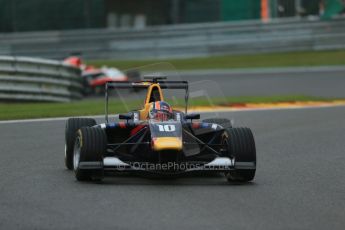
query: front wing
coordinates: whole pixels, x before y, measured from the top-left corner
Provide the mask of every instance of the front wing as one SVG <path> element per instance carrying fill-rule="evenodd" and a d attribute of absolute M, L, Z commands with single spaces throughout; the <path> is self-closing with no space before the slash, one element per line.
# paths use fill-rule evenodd
<path fill-rule="evenodd" d="M 116 157 L 105 157 L 103 162 L 80 162 L 79 168 L 85 170 L 103 169 L 110 172 L 140 172 L 163 173 L 169 173 L 180 174 L 192 172 L 208 171 L 211 172 L 228 172 L 232 170 L 247 169 L 255 169 L 255 164 L 250 162 L 238 162 L 237 163 L 235 159 L 231 159 L 227 157 L 217 157 L 210 162 L 189 162 L 177 163 L 173 162 L 161 163 L 157 164 L 150 162 L 125 162 Z"/>

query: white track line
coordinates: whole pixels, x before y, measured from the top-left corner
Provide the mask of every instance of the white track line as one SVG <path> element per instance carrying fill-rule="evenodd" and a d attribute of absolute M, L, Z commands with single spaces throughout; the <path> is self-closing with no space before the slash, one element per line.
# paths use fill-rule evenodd
<path fill-rule="evenodd" d="M 325 108 L 340 107 L 344 107 L 344 105 L 319 105 L 317 106 L 310 106 L 302 107 L 298 106 L 286 107 L 281 107 L 261 108 L 243 108 L 245 109 L 239 108 L 231 108 L 222 110 L 218 110 L 202 111 L 200 113 L 224 112 L 243 112 L 262 111 L 283 110 L 307 109 L 316 109 Z M 30 119 L 14 120 L 0 121 L 0 125 L 3 124 L 13 124 L 26 123 L 41 122 L 60 121 L 64 121 L 71 117 L 58 117 L 56 118 L 48 118 L 34 119 Z M 98 115 L 94 116 L 77 116 L 80 117 L 85 117 L 98 119 L 99 118 L 104 118 L 104 115 Z"/>

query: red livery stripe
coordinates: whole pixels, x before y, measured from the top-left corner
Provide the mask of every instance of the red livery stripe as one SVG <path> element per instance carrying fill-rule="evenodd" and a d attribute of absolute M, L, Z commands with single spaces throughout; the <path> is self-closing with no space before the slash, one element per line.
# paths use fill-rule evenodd
<path fill-rule="evenodd" d="M 136 126 L 133 130 L 132 128 L 130 135 L 133 136 L 134 135 L 141 130 L 144 126 L 145 125 L 140 125 Z"/>
<path fill-rule="evenodd" d="M 119 122 L 120 129 L 121 128 L 126 128 L 126 123 L 124 122 Z"/>
<path fill-rule="evenodd" d="M 192 123 L 192 128 L 194 128 L 195 129 L 200 127 L 200 123 Z"/>

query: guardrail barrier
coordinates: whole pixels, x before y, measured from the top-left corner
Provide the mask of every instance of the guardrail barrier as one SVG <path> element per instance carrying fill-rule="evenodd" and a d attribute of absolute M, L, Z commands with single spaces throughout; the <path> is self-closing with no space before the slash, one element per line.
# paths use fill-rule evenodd
<path fill-rule="evenodd" d="M 265 23 L 258 21 L 225 22 L 194 24 L 188 24 L 148 27 L 144 29 L 100 29 L 42 32 L 35 32 L 4 34 L 0 34 L 0 54 L 61 59 L 72 54 L 80 54 L 86 59 L 143 59 L 166 58 L 204 57 L 206 56 L 251 53 L 298 51 L 303 50 L 307 51 L 318 50 L 345 49 L 345 19 L 341 18 L 326 21 L 289 18 L 291 19 L 280 19 Z"/>
<path fill-rule="evenodd" d="M 68 102 L 74 99 L 80 99 L 82 96 L 82 81 L 80 69 L 69 66 L 59 61 L 40 59 L 36 58 L 16 57 L 6 56 L 0 56 L 0 101 L 25 101 Z"/>

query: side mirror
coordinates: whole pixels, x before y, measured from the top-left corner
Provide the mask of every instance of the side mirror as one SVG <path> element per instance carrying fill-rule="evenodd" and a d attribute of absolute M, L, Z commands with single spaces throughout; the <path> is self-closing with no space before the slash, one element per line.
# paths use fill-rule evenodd
<path fill-rule="evenodd" d="M 200 119 L 200 114 L 187 114 L 186 116 L 185 114 L 185 119 L 192 119 L 190 120 L 196 119 Z"/>
<path fill-rule="evenodd" d="M 122 120 L 129 120 L 133 118 L 133 114 L 132 113 L 129 113 L 125 114 L 119 114 L 119 119 Z"/>

